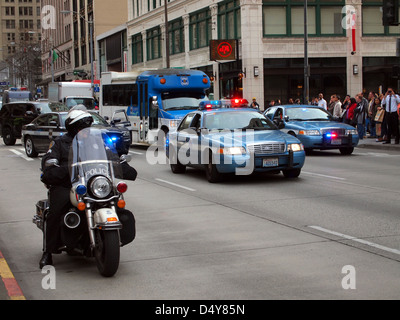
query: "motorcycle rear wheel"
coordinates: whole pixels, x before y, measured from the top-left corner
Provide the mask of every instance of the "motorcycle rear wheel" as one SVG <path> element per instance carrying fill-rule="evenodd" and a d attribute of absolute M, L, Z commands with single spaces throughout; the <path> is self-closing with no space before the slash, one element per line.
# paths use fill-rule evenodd
<path fill-rule="evenodd" d="M 96 230 L 96 238 L 95 257 L 98 269 L 101 275 L 105 277 L 112 277 L 117 271 L 119 266 L 120 256 L 120 243 L 119 234 L 118 230 L 110 230 L 108 231 Z"/>

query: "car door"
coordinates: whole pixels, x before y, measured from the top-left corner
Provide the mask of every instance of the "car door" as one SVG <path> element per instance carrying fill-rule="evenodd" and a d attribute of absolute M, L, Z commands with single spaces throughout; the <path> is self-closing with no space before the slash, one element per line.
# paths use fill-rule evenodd
<path fill-rule="evenodd" d="M 49 120 L 50 116 L 49 114 L 45 114 L 40 116 L 35 120 L 33 129 L 34 133 L 32 135 L 32 139 L 37 150 L 44 150 L 49 147 L 50 143 L 49 136 Z"/>
<path fill-rule="evenodd" d="M 190 143 L 190 126 L 195 115 L 195 113 L 189 113 L 182 121 L 176 132 L 176 139 L 177 153 L 182 155 L 184 157 L 189 158 L 190 156 L 189 141 Z M 180 161 L 185 164 L 187 163 L 187 159 L 183 159 L 179 158 Z"/>

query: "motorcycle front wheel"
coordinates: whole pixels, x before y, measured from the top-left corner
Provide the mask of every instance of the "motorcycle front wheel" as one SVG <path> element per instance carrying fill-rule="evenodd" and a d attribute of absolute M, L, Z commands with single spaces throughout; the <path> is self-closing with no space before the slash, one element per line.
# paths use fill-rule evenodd
<path fill-rule="evenodd" d="M 120 254 L 120 243 L 119 234 L 118 230 L 110 230 L 108 231 L 96 230 L 96 238 L 95 257 L 98 269 L 101 275 L 105 277 L 112 277 L 117 271 L 119 266 Z"/>

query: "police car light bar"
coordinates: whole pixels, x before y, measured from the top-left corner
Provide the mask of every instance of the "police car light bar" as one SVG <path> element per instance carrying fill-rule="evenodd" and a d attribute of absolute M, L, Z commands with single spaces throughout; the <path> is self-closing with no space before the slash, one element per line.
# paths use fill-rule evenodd
<path fill-rule="evenodd" d="M 222 104 L 220 100 L 211 100 L 209 101 L 202 101 L 199 105 L 199 110 L 209 110 L 214 109 L 221 108 Z"/>

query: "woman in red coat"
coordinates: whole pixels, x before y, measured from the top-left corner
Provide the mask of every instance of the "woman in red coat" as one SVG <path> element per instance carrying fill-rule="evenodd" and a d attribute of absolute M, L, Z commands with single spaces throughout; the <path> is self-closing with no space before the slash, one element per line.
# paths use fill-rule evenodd
<path fill-rule="evenodd" d="M 352 121 L 354 117 L 354 111 L 357 107 L 357 103 L 355 99 L 356 98 L 350 98 L 350 102 L 347 107 L 345 118 L 345 123 L 353 125 L 352 122 Z"/>

